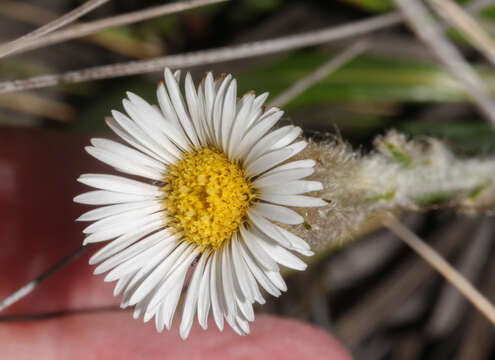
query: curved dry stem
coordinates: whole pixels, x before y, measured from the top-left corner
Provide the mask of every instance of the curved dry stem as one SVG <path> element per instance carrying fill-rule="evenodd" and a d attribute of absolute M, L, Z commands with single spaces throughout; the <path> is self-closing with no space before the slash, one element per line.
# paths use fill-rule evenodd
<path fill-rule="evenodd" d="M 467 280 L 430 246 L 416 235 L 400 223 L 395 216 L 389 213 L 382 220 L 384 225 L 397 236 L 435 269 L 475 306 L 494 326 L 495 324 L 495 308 L 491 302 L 476 289 L 472 285 L 468 280 Z"/>
<path fill-rule="evenodd" d="M 402 12 L 413 30 L 416 34 L 431 50 L 439 60 L 450 72 L 452 76 L 456 79 L 492 126 L 495 128 L 495 105 L 487 88 L 481 79 L 457 49 L 443 34 L 441 26 L 436 23 L 429 13 L 426 7 L 422 2 L 415 0 L 394 0 L 395 3 Z"/>
<path fill-rule="evenodd" d="M 471 16 L 456 3 L 451 0 L 428 0 L 436 9 L 438 14 L 444 18 L 448 22 L 465 34 L 477 49 L 495 66 L 495 42 Z"/>
<path fill-rule="evenodd" d="M 127 62 L 112 65 L 100 66 L 65 73 L 32 77 L 28 79 L 0 82 L 0 93 L 4 93 L 86 81 L 126 76 L 162 70 L 165 67 L 178 68 L 187 68 L 200 65 L 209 64 L 282 52 L 309 46 L 317 45 L 350 37 L 367 34 L 372 31 L 399 24 L 402 17 L 396 13 L 378 16 L 365 20 L 358 21 L 343 25 L 269 40 L 254 42 L 183 54 L 173 55 L 147 60 Z"/>
<path fill-rule="evenodd" d="M 195 8 L 228 1 L 231 0 L 192 0 L 188 1 L 180 1 L 172 3 L 153 7 L 103 19 L 72 26 L 66 29 L 51 33 L 36 41 L 30 41 L 26 43 L 22 50 L 22 52 L 39 48 L 66 41 L 71 39 L 83 37 L 103 30 L 111 28 L 130 24 L 154 18 L 160 16 L 181 12 Z"/>
<path fill-rule="evenodd" d="M 66 265 L 73 261 L 87 250 L 90 246 L 83 245 L 57 263 L 34 279 L 29 282 L 21 287 L 16 291 L 10 295 L 0 301 L 0 312 L 16 303 L 36 289 L 40 284 L 56 273 L 60 270 Z"/>
<path fill-rule="evenodd" d="M 318 68 L 310 74 L 294 84 L 270 102 L 268 106 L 274 106 L 283 107 L 296 97 L 326 77 L 340 68 L 353 59 L 361 54 L 369 48 L 369 44 L 365 41 L 359 41 L 346 49 Z"/>
<path fill-rule="evenodd" d="M 72 22 L 91 11 L 111 0 L 88 0 L 87 2 L 62 16 L 35 30 L 19 38 L 4 44 L 0 45 L 0 58 L 4 57 L 22 49 L 31 41 L 38 39 L 44 35 Z"/>

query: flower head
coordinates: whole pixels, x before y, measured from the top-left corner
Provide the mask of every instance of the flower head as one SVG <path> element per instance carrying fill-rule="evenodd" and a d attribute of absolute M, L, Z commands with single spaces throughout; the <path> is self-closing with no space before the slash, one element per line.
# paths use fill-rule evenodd
<path fill-rule="evenodd" d="M 236 80 L 229 75 L 215 79 L 210 72 L 196 89 L 189 74 L 185 77 L 185 95 L 179 89 L 180 73 L 165 69 L 164 80 L 157 89 L 158 106 L 152 105 L 131 92 L 123 102 L 127 115 L 114 110 L 107 123 L 130 147 L 107 139 L 92 139 L 87 151 L 96 158 L 122 172 L 145 180 L 102 174 L 84 174 L 77 180 L 98 189 L 75 197 L 76 202 L 101 206 L 82 215 L 78 220 L 94 222 L 84 229 L 86 243 L 110 241 L 90 258 L 90 264 L 98 264 L 94 274 L 108 272 L 104 281 L 117 281 L 113 295 L 123 294 L 121 307 L 135 306 L 134 317 L 144 316 L 144 322 L 154 317 L 158 331 L 170 327 L 184 287 L 189 269 L 193 266 L 182 306 L 181 337 L 187 338 L 196 313 L 200 325 L 206 329 L 210 309 L 219 329 L 223 330 L 224 318 L 239 335 L 249 333 L 249 322 L 254 320 L 253 303 L 265 303 L 260 287 L 273 296 L 279 296 L 286 286 L 280 274 L 279 265 L 302 271 L 306 266 L 292 251 L 308 256 L 313 254 L 306 242 L 277 224 L 301 224 L 304 218 L 288 207 L 312 207 L 325 205 L 325 201 L 300 194 L 322 189 L 319 182 L 301 180 L 313 173 L 314 160 L 287 161 L 306 147 L 305 140 L 297 141 L 302 129 L 291 125 L 272 130 L 284 112 L 276 108 L 264 109 L 263 104 L 267 97 L 266 93 L 256 97 L 252 92 L 238 99 Z"/>

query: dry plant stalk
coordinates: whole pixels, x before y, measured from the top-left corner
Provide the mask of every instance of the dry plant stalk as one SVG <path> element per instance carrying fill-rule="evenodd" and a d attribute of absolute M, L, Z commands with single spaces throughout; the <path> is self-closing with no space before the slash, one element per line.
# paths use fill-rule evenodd
<path fill-rule="evenodd" d="M 467 36 L 467 37 L 480 52 L 485 55 L 488 60 L 495 66 L 495 42 L 483 29 L 465 10 L 452 0 L 428 0 L 436 9 L 438 14 L 443 17 L 446 21 L 454 26 Z"/>
<path fill-rule="evenodd" d="M 82 16 L 111 0 L 88 0 L 87 2 L 67 13 L 43 26 L 25 35 L 7 43 L 0 45 L 0 58 L 1 58 L 20 50 L 30 42 L 43 37 L 42 36 L 51 32 L 76 20 Z"/>
<path fill-rule="evenodd" d="M 404 15 L 412 29 L 443 65 L 459 83 L 492 126 L 495 129 L 495 103 L 492 99 L 487 87 L 477 73 L 463 57 L 459 50 L 444 36 L 442 27 L 433 19 L 425 5 L 421 1 L 415 0 L 394 0 L 394 2 Z"/>
<path fill-rule="evenodd" d="M 104 79 L 161 71 L 164 67 L 179 68 L 188 68 L 196 66 L 271 54 L 292 50 L 361 35 L 387 27 L 399 24 L 401 20 L 400 14 L 392 13 L 354 22 L 339 26 L 334 26 L 314 31 L 272 39 L 188 53 L 172 55 L 145 60 L 120 63 L 116 64 L 100 66 L 58 74 L 38 76 L 22 80 L 0 82 L 0 94 L 30 89 L 40 88 L 70 83 L 75 83 L 93 80 Z"/>
<path fill-rule="evenodd" d="M 73 25 L 65 29 L 48 34 L 36 41 L 28 41 L 21 51 L 27 51 L 47 46 L 69 40 L 86 36 L 108 29 L 120 26 L 123 26 L 165 15 L 174 14 L 196 8 L 228 1 L 230 0 L 190 0 L 186 1 L 178 1 L 128 13 L 81 24 Z"/>

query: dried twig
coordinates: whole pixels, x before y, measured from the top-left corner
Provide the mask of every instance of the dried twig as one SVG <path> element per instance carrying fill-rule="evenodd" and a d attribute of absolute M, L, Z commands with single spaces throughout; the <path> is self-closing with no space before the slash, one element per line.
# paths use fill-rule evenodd
<path fill-rule="evenodd" d="M 477 74 L 465 60 L 457 49 L 443 36 L 441 26 L 437 24 L 431 16 L 423 3 L 417 0 L 393 0 L 402 12 L 417 35 L 432 51 L 443 65 L 449 70 L 453 77 L 457 79 L 466 92 L 493 126 L 495 129 L 495 104 L 492 100 L 490 94 L 482 81 Z"/>
<path fill-rule="evenodd" d="M 269 106 L 276 106 L 280 107 L 284 106 L 296 97 L 350 61 L 361 54 L 368 49 L 369 45 L 366 41 L 361 41 L 352 45 L 336 56 L 318 68 L 313 72 L 299 81 L 295 83 L 270 102 Z"/>
<path fill-rule="evenodd" d="M 412 232 L 400 223 L 394 215 L 389 214 L 382 219 L 385 226 L 402 240 L 436 270 L 473 304 L 481 313 L 483 313 L 490 322 L 495 326 L 495 308 L 492 303 L 477 290 L 437 252 L 425 242 Z"/>
<path fill-rule="evenodd" d="M 10 295 L 0 301 L 0 311 L 1 311 L 17 302 L 29 294 L 44 281 L 75 259 L 87 250 L 89 246 L 83 245 L 67 256 L 58 263 L 53 266 L 44 272 L 36 278 L 26 284 Z"/>
<path fill-rule="evenodd" d="M 398 311 L 401 304 L 403 304 L 434 276 L 434 270 L 417 257 L 413 257 L 404 261 L 399 267 L 395 269 L 372 290 L 347 313 L 341 316 L 334 324 L 334 331 L 350 348 L 354 347 L 366 338 L 392 316 L 391 309 Z M 451 226 L 443 227 L 435 232 L 435 247 L 443 256 L 448 257 L 460 248 L 464 242 L 464 236 L 475 229 L 477 222 L 462 219 Z"/>
<path fill-rule="evenodd" d="M 65 73 L 32 77 L 24 80 L 19 80 L 0 82 L 0 93 L 4 93 L 71 83 L 139 74 L 162 70 L 165 66 L 185 68 L 201 65 L 282 52 L 303 47 L 312 46 L 328 42 L 369 33 L 393 25 L 400 24 L 400 14 L 394 13 L 374 17 L 370 19 L 358 21 L 343 25 L 269 40 L 248 43 L 189 53 L 173 55 L 142 61 L 135 61 L 95 67 Z"/>
<path fill-rule="evenodd" d="M 180 12 L 195 8 L 218 3 L 225 2 L 231 0 L 192 0 L 188 1 L 180 1 L 136 11 L 103 19 L 72 26 L 66 29 L 51 33 L 36 41 L 31 41 L 26 44 L 22 50 L 26 51 L 50 45 L 68 40 L 85 36 L 110 28 L 126 25 L 142 21 L 156 17 Z"/>
<path fill-rule="evenodd" d="M 133 58 L 149 58 L 153 56 L 158 56 L 162 54 L 162 48 L 161 44 L 153 41 L 146 41 L 122 32 L 100 32 L 83 37 L 81 41 L 90 43 L 123 55 Z M 14 0 L 2 0 L 0 8 L 0 15 L 32 25 L 40 26 L 53 20 L 61 15 L 53 11 L 31 4 Z M 45 35 L 30 43 L 37 44 L 43 44 L 47 39 L 60 32 L 64 32 L 67 30 L 63 29 Z M 30 45 L 26 44 L 23 48 L 16 52 L 16 54 L 29 50 Z M 80 22 L 76 21 L 66 29 L 73 29 L 73 26 L 81 24 Z"/>
<path fill-rule="evenodd" d="M 465 8 L 469 11 L 467 12 L 475 13 L 480 11 L 489 6 L 493 6 L 494 5 L 494 0 L 472 0 Z"/>
<path fill-rule="evenodd" d="M 483 53 L 490 62 L 495 66 L 495 42 L 471 16 L 461 7 L 456 3 L 450 0 L 428 0 L 436 9 L 438 14 L 442 16 L 445 20 L 461 31 L 464 35 L 470 39 L 475 47 L 482 53 Z"/>
<path fill-rule="evenodd" d="M 87 13 L 108 2 L 110 0 L 88 0 L 87 2 L 53 21 L 21 37 L 0 46 L 0 58 L 1 58 L 20 50 L 30 41 L 34 40 L 67 24 L 74 21 Z"/>

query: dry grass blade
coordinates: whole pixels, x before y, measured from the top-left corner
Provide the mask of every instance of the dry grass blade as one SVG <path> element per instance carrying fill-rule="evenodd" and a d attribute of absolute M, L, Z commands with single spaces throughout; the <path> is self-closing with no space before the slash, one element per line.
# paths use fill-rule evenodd
<path fill-rule="evenodd" d="M 360 343 L 380 327 L 392 316 L 391 309 L 397 310 L 424 285 L 430 281 L 434 275 L 434 270 L 416 256 L 407 260 L 380 282 L 378 286 L 369 293 L 350 310 L 337 320 L 334 325 L 334 331 L 351 348 Z M 463 219 L 452 226 L 441 228 L 436 232 L 436 249 L 444 256 L 448 257 L 457 251 L 462 245 L 464 241 L 464 236 L 473 231 L 477 223 Z"/>
<path fill-rule="evenodd" d="M 495 324 L 495 308 L 492 303 L 477 290 L 441 256 L 431 247 L 399 222 L 394 215 L 389 214 L 383 218 L 383 224 L 392 232 L 402 240 L 436 270 L 473 304 L 494 326 Z"/>
<path fill-rule="evenodd" d="M 284 106 L 296 97 L 329 75 L 334 72 L 347 63 L 364 52 L 370 45 L 365 41 L 361 41 L 352 45 L 336 56 L 318 68 L 310 74 L 294 84 L 270 102 L 268 106 L 276 106 L 280 107 Z"/>
<path fill-rule="evenodd" d="M 395 3 L 402 12 L 417 36 L 425 43 L 459 83 L 491 124 L 495 129 L 495 103 L 493 102 L 488 90 L 477 74 L 462 56 L 461 54 L 449 40 L 445 38 L 441 26 L 437 24 L 431 16 L 423 3 L 417 0 L 394 0 Z"/>
<path fill-rule="evenodd" d="M 199 7 L 225 2 L 231 0 L 193 0 L 189 1 L 180 1 L 172 3 L 153 7 L 125 14 L 72 26 L 66 29 L 51 33 L 36 41 L 31 41 L 26 44 L 22 51 L 30 50 L 50 45 L 72 39 L 86 36 L 106 29 L 130 24 L 150 19 L 161 16 L 180 12 Z"/>
<path fill-rule="evenodd" d="M 106 3 L 111 0 L 89 0 L 82 5 L 51 22 L 19 38 L 7 43 L 0 45 L 0 58 L 1 58 L 20 50 L 30 41 L 34 40 L 67 24 L 74 21 L 89 12 Z"/>
<path fill-rule="evenodd" d="M 66 265 L 70 263 L 87 250 L 91 246 L 85 246 L 83 245 L 67 256 L 58 263 L 53 266 L 44 272 L 33 280 L 24 285 L 16 291 L 10 295 L 0 301 L 0 311 L 2 311 L 8 307 L 14 304 L 32 292 L 38 286 L 44 281 L 50 277 L 61 269 Z"/>
<path fill-rule="evenodd" d="M 122 32 L 110 32 L 106 31 L 93 34 L 83 37 L 81 40 L 123 55 L 132 58 L 147 58 L 162 55 L 162 47 L 159 43 L 152 41 L 140 39 Z M 61 15 L 57 13 L 35 5 L 13 0 L 2 0 L 2 6 L 0 6 L 0 15 L 16 21 L 18 21 L 37 26 L 39 26 L 52 21 Z M 38 44 L 43 44 L 46 40 L 59 32 L 65 32 L 66 28 L 62 30 L 55 31 L 31 42 L 35 46 Z M 31 45 L 27 44 L 16 54 L 28 51 Z M 81 24 L 76 21 L 66 29 L 72 29 L 72 27 Z"/>
<path fill-rule="evenodd" d="M 436 9 L 438 14 L 442 16 L 445 20 L 461 31 L 473 44 L 481 53 L 483 53 L 490 62 L 495 66 L 495 42 L 471 16 L 457 4 L 450 0 L 428 0 Z"/>
<path fill-rule="evenodd" d="M 0 83 L 0 93 L 5 93 L 23 90 L 39 88 L 64 84 L 139 74 L 162 70 L 165 66 L 185 68 L 201 65 L 271 54 L 305 47 L 365 34 L 391 26 L 399 24 L 401 20 L 401 16 L 397 12 L 343 25 L 269 40 L 259 41 L 233 46 L 229 46 L 208 50 L 162 57 L 148 60 L 128 62 L 111 65 L 99 66 L 65 73 L 33 77 L 25 80 L 6 81 Z"/>

